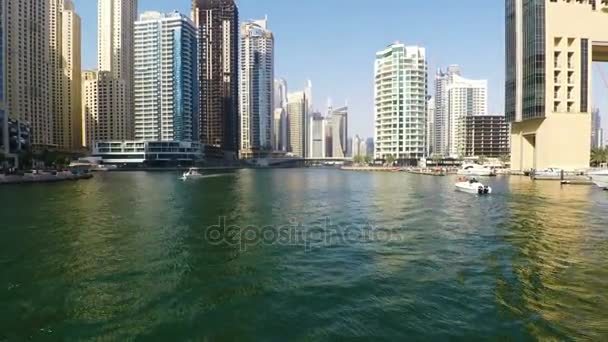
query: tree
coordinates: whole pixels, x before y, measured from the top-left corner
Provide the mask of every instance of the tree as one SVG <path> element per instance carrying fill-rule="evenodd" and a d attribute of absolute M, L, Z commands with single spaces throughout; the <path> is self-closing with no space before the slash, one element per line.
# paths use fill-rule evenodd
<path fill-rule="evenodd" d="M 503 164 L 507 164 L 510 163 L 510 156 L 508 155 L 503 155 L 499 157 L 499 159 Z"/>
<path fill-rule="evenodd" d="M 368 165 L 371 164 L 372 160 L 372 159 L 369 155 L 365 155 L 367 156 L 364 156 L 364 163 Z"/>
<path fill-rule="evenodd" d="M 357 155 L 353 157 L 353 162 L 356 164 L 362 164 L 364 162 L 364 158 L 360 155 Z"/>
<path fill-rule="evenodd" d="M 608 147 L 604 148 L 595 148 L 591 150 L 591 165 L 596 167 L 608 162 Z"/>
<path fill-rule="evenodd" d="M 390 166 L 394 165 L 394 164 L 396 160 L 396 158 L 392 155 L 388 155 L 386 158 L 386 163 Z"/>
<path fill-rule="evenodd" d="M 478 162 L 480 165 L 484 165 L 487 161 L 487 158 L 484 156 L 479 156 L 478 158 Z"/>

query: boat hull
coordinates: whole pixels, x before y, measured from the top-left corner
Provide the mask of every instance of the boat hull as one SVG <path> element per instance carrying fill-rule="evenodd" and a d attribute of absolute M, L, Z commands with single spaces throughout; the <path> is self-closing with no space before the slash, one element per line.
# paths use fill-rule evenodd
<path fill-rule="evenodd" d="M 493 192 L 492 191 L 491 187 L 487 186 L 487 187 L 480 183 L 479 183 L 460 182 L 455 184 L 456 190 L 467 193 L 474 194 L 478 194 L 482 195 L 486 194 L 490 194 Z"/>
<path fill-rule="evenodd" d="M 489 170 L 460 170 L 456 173 L 459 175 L 468 176 L 495 176 L 495 174 L 493 171 Z"/>
<path fill-rule="evenodd" d="M 608 189 L 608 172 L 601 172 L 603 173 L 595 174 L 591 174 L 589 175 L 594 184 L 603 189 Z"/>

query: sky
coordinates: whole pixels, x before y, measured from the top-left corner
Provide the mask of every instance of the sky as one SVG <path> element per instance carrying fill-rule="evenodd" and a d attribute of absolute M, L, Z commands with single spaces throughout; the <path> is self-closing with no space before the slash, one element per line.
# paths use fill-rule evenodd
<path fill-rule="evenodd" d="M 286 78 L 290 92 L 303 89 L 308 78 L 313 83 L 313 100 L 315 108 L 324 113 L 330 97 L 334 106 L 349 103 L 349 135 L 373 136 L 373 69 L 375 53 L 395 41 L 426 48 L 429 70 L 429 95 L 434 93 L 434 76 L 437 68 L 457 64 L 461 66 L 464 78 L 488 79 L 488 105 L 490 113 L 504 114 L 504 2 L 499 0 L 309 0 L 305 1 L 287 0 L 237 0 L 241 21 L 268 16 L 269 26 L 275 37 L 275 76 Z M 75 0 L 76 9 L 82 18 L 83 34 L 83 68 L 95 69 L 97 62 L 97 0 Z M 191 11 L 191 0 L 139 0 L 139 12 L 154 10 L 165 12 L 176 10 L 188 15 Z M 607 102 L 608 87 L 602 84 L 594 66 L 594 98 Z M 608 108 L 607 104 L 600 106 L 605 117 Z M 608 66 L 600 65 L 605 70 L 608 76 Z"/>

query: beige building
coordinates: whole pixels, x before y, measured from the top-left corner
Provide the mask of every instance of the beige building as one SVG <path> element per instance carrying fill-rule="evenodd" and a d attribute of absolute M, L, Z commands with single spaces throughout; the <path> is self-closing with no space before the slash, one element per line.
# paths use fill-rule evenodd
<path fill-rule="evenodd" d="M 126 123 L 124 119 L 127 108 L 126 98 L 125 93 L 126 89 L 124 80 L 115 78 L 109 71 L 86 71 L 82 73 L 82 121 L 83 129 L 82 144 L 90 149 L 94 146 L 94 142 L 99 141 L 124 140 L 129 140 Z"/>
<path fill-rule="evenodd" d="M 591 71 L 592 61 L 608 61 L 608 5 L 607 1 L 581 0 L 506 0 L 506 116 L 512 123 L 511 167 L 515 170 L 541 169 L 555 167 L 571 170 L 589 167 L 591 119 Z"/>
<path fill-rule="evenodd" d="M 308 156 L 307 149 L 307 135 L 308 107 L 309 109 L 308 99 L 304 90 L 299 92 L 291 93 L 288 96 L 288 152 L 292 153 L 296 156 L 304 158 Z"/>
<path fill-rule="evenodd" d="M 73 151 L 82 148 L 81 99 L 81 19 L 76 13 L 73 2 L 69 0 L 50 0 L 49 30 L 50 36 L 50 62 L 53 72 L 49 74 L 51 85 L 51 95 L 50 102 L 54 112 L 53 127 L 53 136 L 54 142 L 58 149 L 66 151 Z"/>
<path fill-rule="evenodd" d="M 117 126 L 126 127 L 126 139 L 132 139 L 134 132 L 134 111 L 133 92 L 134 72 L 133 68 L 134 62 L 134 24 L 137 19 L 138 0 L 98 0 L 98 71 L 103 72 L 109 72 L 109 76 L 103 73 L 104 84 L 110 82 L 106 78 L 111 76 L 117 80 L 116 85 L 120 83 L 124 86 L 124 92 L 114 92 L 114 96 L 125 96 L 125 98 L 116 98 L 114 102 L 126 104 L 126 108 L 119 117 L 114 115 L 114 119 L 121 121 Z M 125 132 L 117 132 L 112 140 L 124 139 Z"/>
<path fill-rule="evenodd" d="M 49 76 L 53 73 L 52 65 L 49 65 L 50 54 L 49 41 L 49 26 L 50 0 L 40 1 L 6 0 L 7 39 L 6 44 L 7 53 L 6 60 L 7 110 L 11 118 L 28 122 L 31 126 L 32 132 L 32 144 L 36 147 L 54 147 L 53 126 L 54 116 L 50 101 L 52 84 Z"/>

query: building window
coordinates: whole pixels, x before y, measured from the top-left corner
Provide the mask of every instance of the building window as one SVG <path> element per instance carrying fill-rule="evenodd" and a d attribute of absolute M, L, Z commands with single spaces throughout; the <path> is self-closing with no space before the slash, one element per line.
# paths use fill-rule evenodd
<path fill-rule="evenodd" d="M 588 112 L 588 91 L 589 57 L 589 48 L 588 39 L 581 39 L 581 97 L 580 110 L 582 114 Z"/>

